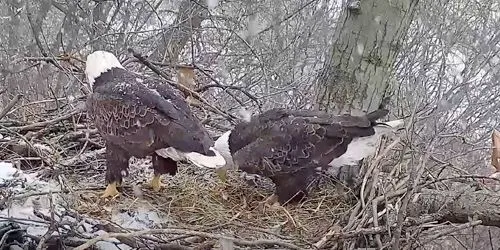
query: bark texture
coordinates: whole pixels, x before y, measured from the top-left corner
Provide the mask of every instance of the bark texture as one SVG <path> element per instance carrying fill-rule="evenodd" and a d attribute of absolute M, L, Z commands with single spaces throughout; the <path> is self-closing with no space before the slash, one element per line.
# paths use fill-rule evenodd
<path fill-rule="evenodd" d="M 418 217 L 427 214 L 440 214 L 441 221 L 448 221 L 454 223 L 466 223 L 472 220 L 482 220 L 482 225 L 500 227 L 500 195 L 496 192 L 485 190 L 481 190 L 475 191 L 471 189 L 460 191 L 451 190 L 447 191 L 428 189 L 423 189 L 421 192 L 414 195 L 412 201 L 408 206 L 407 215 L 411 217 Z"/>
<path fill-rule="evenodd" d="M 390 78 L 394 63 L 413 17 L 418 0 L 401 0 L 397 1 L 385 0 L 365 0 L 361 1 L 352 1 L 344 6 L 344 10 L 339 19 L 330 55 L 317 79 L 317 99 L 318 109 L 325 110 L 336 113 L 350 112 L 352 114 L 357 114 L 356 110 L 367 112 L 377 109 L 384 98 L 390 94 Z"/>

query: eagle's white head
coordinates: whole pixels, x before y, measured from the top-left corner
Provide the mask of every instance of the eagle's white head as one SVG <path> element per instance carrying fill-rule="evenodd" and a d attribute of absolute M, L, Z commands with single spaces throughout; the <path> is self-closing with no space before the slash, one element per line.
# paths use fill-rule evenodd
<path fill-rule="evenodd" d="M 113 68 L 124 68 L 116 57 L 112 53 L 105 51 L 95 51 L 87 56 L 86 63 L 86 67 L 85 72 L 89 83 L 92 88 L 96 78 L 100 76 L 103 73 L 108 71 Z"/>

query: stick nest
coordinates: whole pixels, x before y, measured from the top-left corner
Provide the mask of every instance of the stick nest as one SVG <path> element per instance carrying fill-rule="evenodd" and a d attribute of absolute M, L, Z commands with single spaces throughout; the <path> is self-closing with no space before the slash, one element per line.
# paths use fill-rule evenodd
<path fill-rule="evenodd" d="M 179 165 L 179 172 L 174 176 L 163 175 L 163 188 L 158 192 L 153 191 L 149 186 L 149 181 L 152 176 L 152 172 L 149 160 L 139 160 L 131 163 L 130 175 L 126 177 L 120 191 L 121 195 L 113 199 L 99 199 L 102 190 L 94 191 L 82 191 L 72 197 L 77 197 L 74 207 L 79 213 L 102 219 L 111 219 L 116 212 L 128 212 L 133 213 L 139 209 L 149 209 L 155 211 L 163 220 L 157 227 L 171 227 L 194 228 L 233 235 L 237 237 L 258 239 L 272 236 L 280 238 L 291 239 L 302 245 L 309 245 L 308 242 L 316 242 L 328 231 L 331 226 L 347 215 L 352 206 L 347 195 L 332 183 L 323 183 L 311 192 L 310 197 L 302 203 L 275 207 L 264 206 L 260 203 L 273 193 L 274 188 L 270 181 L 260 178 L 249 181 L 238 172 L 232 171 L 228 172 L 228 181 L 224 183 L 217 179 L 215 173 L 208 170 L 202 170 L 190 165 Z M 84 182 L 105 188 L 103 172 L 100 176 L 91 176 Z M 74 188 L 81 188 L 81 183 L 74 179 Z"/>

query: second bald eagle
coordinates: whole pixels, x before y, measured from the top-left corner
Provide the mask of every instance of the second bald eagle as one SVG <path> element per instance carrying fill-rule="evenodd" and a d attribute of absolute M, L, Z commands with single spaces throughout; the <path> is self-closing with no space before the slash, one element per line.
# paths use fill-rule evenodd
<path fill-rule="evenodd" d="M 224 158 L 212 147 L 214 143 L 201 123 L 191 112 L 190 108 L 181 92 L 168 84 L 155 79 L 134 73 L 125 69 L 114 55 L 105 51 L 97 51 L 87 56 L 86 67 L 86 75 L 92 87 L 93 92 L 89 97 L 86 104 L 88 116 L 106 142 L 106 179 L 108 185 L 102 197 L 114 196 L 118 194 L 116 187 L 128 173 L 129 157 L 143 158 L 151 154 L 154 173 L 154 177 L 151 184 L 154 190 L 160 190 L 160 175 L 167 173 L 174 175 L 177 170 L 176 161 L 186 159 L 200 167 L 216 168 L 225 164 Z"/>
<path fill-rule="evenodd" d="M 335 116 L 321 111 L 279 109 L 271 109 L 244 122 L 237 124 L 234 129 L 225 133 L 216 140 L 215 147 L 226 159 L 227 164 L 224 168 L 218 169 L 219 175 L 224 176 L 227 169 L 239 169 L 247 173 L 261 175 L 269 178 L 274 182 L 276 191 L 274 195 L 268 198 L 267 202 L 273 202 L 277 199 L 282 204 L 292 200 L 297 200 L 308 194 L 306 188 L 316 174 L 332 167 L 339 167 L 352 164 L 374 153 L 379 139 L 384 134 L 403 124 L 403 120 L 397 120 L 389 122 L 377 122 L 377 120 L 388 114 L 388 110 L 382 109 L 377 110 L 364 116 L 353 116 L 349 115 Z"/>

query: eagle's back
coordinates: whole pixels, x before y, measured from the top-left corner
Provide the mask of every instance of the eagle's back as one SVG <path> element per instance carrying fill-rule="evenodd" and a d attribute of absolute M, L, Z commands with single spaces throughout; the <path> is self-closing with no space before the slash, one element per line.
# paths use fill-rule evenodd
<path fill-rule="evenodd" d="M 170 146 L 184 152 L 206 153 L 213 142 L 198 120 L 192 113 L 181 93 L 168 84 L 164 84 L 153 79 L 129 72 L 125 70 L 115 68 L 96 78 L 93 92 L 87 101 L 88 114 L 105 140 L 111 141 L 125 149 L 134 156 L 143 157 L 159 149 Z"/>
<path fill-rule="evenodd" d="M 323 112 L 299 110 L 273 109 L 252 118 L 251 122 L 238 124 L 232 131 L 229 137 L 230 150 L 234 160 L 242 170 L 251 173 L 271 177 L 283 174 L 287 175 L 303 171 L 318 171 L 327 166 L 335 158 L 345 153 L 349 144 L 355 138 L 369 136 L 375 133 L 371 119 L 367 117 L 343 116 L 333 116 Z"/>

